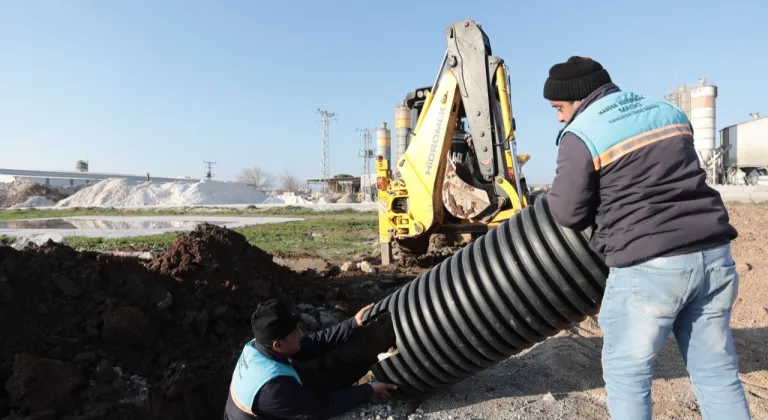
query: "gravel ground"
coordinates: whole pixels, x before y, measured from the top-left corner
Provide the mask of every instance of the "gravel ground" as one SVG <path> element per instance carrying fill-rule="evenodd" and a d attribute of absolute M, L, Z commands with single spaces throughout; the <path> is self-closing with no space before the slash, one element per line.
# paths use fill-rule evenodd
<path fill-rule="evenodd" d="M 363 410 L 359 409 L 337 418 L 342 419 L 527 419 L 608 419 L 600 360 L 602 344 L 601 332 L 595 320 L 589 320 L 489 369 L 418 404 L 407 404 L 401 401 L 375 401 Z M 734 308 L 732 325 L 740 361 L 740 371 L 754 419 L 768 419 L 768 362 L 765 349 L 768 344 L 768 243 L 768 205 L 729 204 L 731 219 L 741 235 L 733 244 L 734 255 L 741 276 L 739 297 Z M 697 402 L 690 388 L 687 373 L 672 336 L 657 361 L 655 379 L 653 383 L 654 419 L 701 419 Z"/>

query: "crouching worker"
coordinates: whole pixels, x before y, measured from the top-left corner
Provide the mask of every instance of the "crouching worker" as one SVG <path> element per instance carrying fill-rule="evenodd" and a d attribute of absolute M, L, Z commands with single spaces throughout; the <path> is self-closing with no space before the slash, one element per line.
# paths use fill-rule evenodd
<path fill-rule="evenodd" d="M 356 316 L 325 330 L 304 335 L 297 318 L 286 306 L 274 299 L 260 304 L 251 317 L 254 338 L 245 345 L 233 373 L 223 420 L 278 419 L 328 419 L 353 409 L 367 402 L 374 393 L 384 396 L 396 388 L 393 384 L 373 383 L 352 386 L 378 361 L 377 356 L 395 345 L 395 335 L 388 312 L 363 325 L 362 316 L 370 306 L 361 309 Z"/>

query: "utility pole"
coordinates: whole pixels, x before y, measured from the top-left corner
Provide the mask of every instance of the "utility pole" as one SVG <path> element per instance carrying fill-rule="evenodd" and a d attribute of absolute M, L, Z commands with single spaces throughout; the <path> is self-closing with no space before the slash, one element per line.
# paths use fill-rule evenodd
<path fill-rule="evenodd" d="M 364 192 L 366 196 L 370 198 L 371 193 L 370 178 L 370 173 L 371 160 L 374 156 L 374 151 L 372 148 L 372 134 L 370 128 L 366 128 L 362 129 L 357 129 L 357 131 L 362 133 L 363 139 L 363 149 L 359 149 L 359 156 L 363 158 L 363 176 L 361 176 L 361 192 Z M 363 186 L 363 179 L 365 179 L 367 183 Z"/>
<path fill-rule="evenodd" d="M 316 113 L 320 114 L 321 118 L 319 122 L 323 127 L 321 164 L 321 179 L 330 179 L 330 167 L 329 144 L 329 127 L 332 122 L 339 122 L 335 119 L 336 114 L 325 110 L 318 109 Z M 327 190 L 328 184 L 324 182 L 323 191 Z"/>
<path fill-rule="evenodd" d="M 212 166 L 216 164 L 216 162 L 212 161 L 202 161 L 206 164 L 207 168 L 207 169 L 205 177 L 209 179 L 213 178 L 212 177 Z"/>

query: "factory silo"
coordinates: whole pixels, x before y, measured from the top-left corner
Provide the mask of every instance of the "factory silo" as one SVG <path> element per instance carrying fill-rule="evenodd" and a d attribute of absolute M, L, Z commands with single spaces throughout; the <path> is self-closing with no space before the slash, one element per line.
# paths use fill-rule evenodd
<path fill-rule="evenodd" d="M 381 126 L 377 128 L 376 132 L 377 146 L 377 157 L 380 156 L 387 160 L 391 160 L 391 133 L 387 126 L 385 121 Z"/>
<path fill-rule="evenodd" d="M 691 92 L 686 85 L 679 85 L 672 90 L 664 99 L 678 107 L 685 113 L 689 120 L 691 119 Z"/>
<path fill-rule="evenodd" d="M 691 122 L 694 132 L 694 145 L 701 160 L 702 165 L 706 167 L 716 148 L 715 101 L 718 91 L 716 86 L 707 83 L 706 78 L 700 78 L 698 85 L 692 87 L 690 94 Z"/>
<path fill-rule="evenodd" d="M 664 97 L 665 100 L 679 107 L 679 97 L 678 93 L 676 89 L 673 89 L 669 94 Z"/>
<path fill-rule="evenodd" d="M 398 160 L 403 157 L 408 145 L 412 121 L 412 110 L 403 103 L 402 103 L 395 108 L 395 149 L 393 158 Z"/>
<path fill-rule="evenodd" d="M 684 112 L 689 119 L 689 121 L 692 117 L 691 110 L 691 91 L 687 86 L 683 85 L 678 87 L 678 91 L 679 105 L 678 105 Z"/>

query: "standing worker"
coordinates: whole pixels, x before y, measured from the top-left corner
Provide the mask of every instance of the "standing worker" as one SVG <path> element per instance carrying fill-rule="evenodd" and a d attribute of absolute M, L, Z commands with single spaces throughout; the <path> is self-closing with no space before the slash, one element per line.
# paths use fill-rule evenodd
<path fill-rule="evenodd" d="M 361 336 L 362 316 L 371 305 L 360 310 L 355 317 L 320 332 L 303 335 L 296 318 L 283 303 L 273 299 L 258 305 L 250 320 L 255 338 L 247 342 L 235 367 L 224 413 L 223 420 L 281 419 L 326 419 L 339 415 L 365 403 L 375 393 L 386 397 L 396 388 L 393 384 L 375 383 L 353 386 L 337 386 L 346 378 L 359 379 L 377 359 L 377 347 L 387 347 L 391 341 L 394 345 L 394 331 L 390 320 L 386 318 L 371 327 L 369 336 Z M 332 384 L 334 389 L 320 389 L 323 383 Z M 301 368 L 301 361 L 307 362 L 305 370 Z M 307 372 L 307 376 L 301 377 L 300 372 Z"/>
<path fill-rule="evenodd" d="M 699 401 L 703 418 L 738 420 L 751 418 L 738 372 L 738 362 L 730 328 L 731 309 L 737 295 L 739 279 L 731 253 L 730 242 L 737 237 L 719 193 L 705 183 L 706 174 L 700 165 L 693 141 L 692 126 L 683 111 L 667 102 L 619 89 L 601 64 L 589 58 L 571 57 L 565 62 L 552 66 L 544 86 L 544 96 L 557 111 L 558 121 L 565 124 L 556 141 L 559 146 L 556 175 L 547 198 L 553 217 L 562 226 L 579 230 L 596 226 L 591 245 L 603 257 L 610 270 L 599 316 L 599 323 L 604 335 L 602 362 L 609 411 L 614 420 L 651 419 L 651 387 L 654 361 L 670 333 L 674 333 L 691 378 L 692 387 Z"/>

